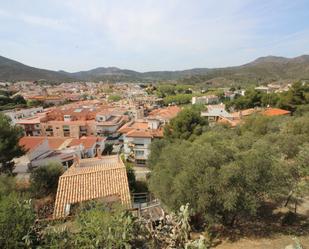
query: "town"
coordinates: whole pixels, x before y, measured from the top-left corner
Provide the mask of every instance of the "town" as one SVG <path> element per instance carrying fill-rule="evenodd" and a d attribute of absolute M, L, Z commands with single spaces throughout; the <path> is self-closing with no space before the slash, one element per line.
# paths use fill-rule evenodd
<path fill-rule="evenodd" d="M 7 167 L 2 167 L 2 172 L 11 175 L 15 175 L 16 184 L 23 189 L 30 189 L 33 196 L 38 219 L 41 222 L 72 219 L 88 203 L 94 200 L 110 205 L 121 203 L 122 207 L 130 211 L 133 215 L 151 222 L 162 220 L 169 207 L 173 207 L 165 197 L 168 192 L 163 182 L 157 185 L 166 176 L 160 176 L 165 166 L 161 165 L 160 160 L 165 160 L 163 150 L 177 149 L 173 141 L 182 144 L 181 139 L 192 141 L 198 140 L 209 133 L 217 131 L 227 135 L 228 130 L 235 131 L 248 125 L 268 131 L 269 122 L 292 122 L 293 117 L 307 114 L 303 104 L 308 102 L 307 96 L 309 87 L 306 81 L 285 85 L 281 84 L 243 88 L 212 88 L 207 85 L 188 85 L 153 83 L 118 83 L 110 84 L 90 82 L 59 83 L 50 85 L 46 83 L 24 81 L 15 83 L 5 82 L 1 83 L 2 100 L 10 103 L 2 105 L 2 119 L 20 132 L 16 142 L 20 151 L 15 150 L 5 157 Z M 303 95 L 302 99 L 295 103 L 293 95 Z M 286 97 L 292 94 L 292 100 Z M 165 194 L 159 192 L 162 187 Z M 305 123 L 302 128 L 308 127 Z M 172 152 L 171 156 L 178 155 Z"/>
<path fill-rule="evenodd" d="M 38 1 L 2 0 L 0 4 L 0 249 L 309 249 L 309 1 L 225 0 L 166 1 L 160 0 L 90 0 L 42 0 Z"/>

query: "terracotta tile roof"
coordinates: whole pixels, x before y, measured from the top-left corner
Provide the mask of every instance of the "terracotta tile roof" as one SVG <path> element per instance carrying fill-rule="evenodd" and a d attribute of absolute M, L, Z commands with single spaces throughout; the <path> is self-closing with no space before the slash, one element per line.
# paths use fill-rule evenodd
<path fill-rule="evenodd" d="M 148 122 L 143 120 L 134 120 L 136 121 L 132 121 L 128 123 L 127 123 L 121 127 L 118 131 L 121 133 L 127 133 L 129 132 L 137 129 L 144 130 L 148 129 Z"/>
<path fill-rule="evenodd" d="M 26 137 L 23 137 L 19 140 L 19 144 L 29 151 L 31 151 L 41 144 L 42 144 L 44 140 L 47 140 L 48 141 L 48 145 L 50 149 L 55 150 L 60 149 L 61 145 L 68 140 L 72 140 L 70 138 L 54 137 L 34 136 L 36 137 L 30 136 L 24 136 Z"/>
<path fill-rule="evenodd" d="M 133 137 L 150 138 L 159 137 L 163 137 L 163 129 L 151 130 L 153 129 L 141 130 L 136 129 L 131 131 L 126 134 L 127 137 Z"/>
<path fill-rule="evenodd" d="M 128 137 L 134 137 L 149 138 L 153 138 L 153 136 L 150 130 L 131 130 L 133 131 L 129 131 L 126 135 Z"/>
<path fill-rule="evenodd" d="M 234 112 L 230 114 L 235 118 L 242 118 L 240 117 L 248 116 L 255 113 L 260 111 L 260 110 L 253 108 L 248 108 L 250 109 L 245 109 L 238 112 Z"/>
<path fill-rule="evenodd" d="M 72 204 L 90 200 L 114 196 L 118 197 L 126 208 L 131 208 L 131 202 L 126 169 L 121 159 L 117 156 L 108 156 L 101 158 L 81 159 L 79 164 L 74 165 L 65 172 L 59 179 L 54 211 L 53 216 L 55 218 L 60 218 L 65 216 L 65 211 L 67 204 Z"/>
<path fill-rule="evenodd" d="M 241 123 L 243 121 L 240 119 L 234 119 L 232 120 L 224 117 L 220 117 L 218 121 L 218 123 L 225 124 L 227 124 L 231 126 L 231 127 L 235 127 Z"/>
<path fill-rule="evenodd" d="M 288 115 L 290 114 L 290 111 L 285 110 L 277 108 L 267 108 L 266 110 L 262 112 L 263 115 L 268 116 L 273 116 Z"/>
<path fill-rule="evenodd" d="M 44 117 L 41 116 L 36 116 L 32 117 L 23 119 L 21 119 L 17 122 L 15 123 L 20 124 L 38 124 L 40 123 L 42 118 Z"/>
<path fill-rule="evenodd" d="M 48 143 L 50 148 L 56 150 L 61 148 L 59 147 L 63 147 L 62 146 L 67 140 L 71 140 L 71 139 L 59 137 L 47 137 Z"/>
<path fill-rule="evenodd" d="M 93 147 L 96 143 L 99 140 L 95 137 L 85 137 L 85 136 L 78 139 L 74 138 L 69 144 L 68 146 L 70 147 L 72 146 L 76 146 L 82 144 L 83 144 L 83 145 L 85 149 L 89 149 Z"/>
<path fill-rule="evenodd" d="M 112 116 L 106 121 L 104 121 L 96 122 L 96 125 L 105 126 L 107 126 L 118 125 L 124 122 L 125 121 L 125 117 L 123 116 Z"/>
<path fill-rule="evenodd" d="M 156 129 L 149 129 L 148 124 L 148 122 L 144 120 L 135 120 L 137 121 L 132 121 L 128 123 L 121 127 L 118 131 L 119 133 L 126 134 L 127 137 L 141 137 L 146 138 L 163 137 L 163 130 L 162 128 Z"/>
<path fill-rule="evenodd" d="M 169 106 L 164 108 L 156 109 L 150 112 L 148 116 L 150 118 L 160 118 L 162 119 L 169 120 L 177 116 L 177 115 L 181 110 L 181 108 L 177 106 Z"/>
<path fill-rule="evenodd" d="M 19 141 L 19 145 L 23 147 L 28 151 L 30 152 L 31 151 L 37 147 L 41 144 L 43 143 L 46 138 L 42 137 L 36 137 L 24 136 L 26 137 L 22 137 Z"/>

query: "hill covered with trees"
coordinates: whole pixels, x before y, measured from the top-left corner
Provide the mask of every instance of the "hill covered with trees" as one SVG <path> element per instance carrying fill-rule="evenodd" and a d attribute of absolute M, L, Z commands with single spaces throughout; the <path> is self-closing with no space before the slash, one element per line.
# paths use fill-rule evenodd
<path fill-rule="evenodd" d="M 42 69 L 31 67 L 10 59 L 0 56 L 0 81 L 7 81 L 30 80 L 38 80 L 43 79 L 54 82 L 62 82 L 78 80 L 85 81 L 103 81 L 114 82 L 125 81 L 129 82 L 140 81 L 148 82 L 159 81 L 171 81 L 191 84 L 208 82 L 211 83 L 223 82 L 228 85 L 231 82 L 256 84 L 257 83 L 271 82 L 281 80 L 292 80 L 309 79 L 309 55 L 304 55 L 293 58 L 288 58 L 271 56 L 259 58 L 252 62 L 244 65 L 224 68 L 195 68 L 186 70 L 172 71 L 165 71 L 141 72 L 113 67 L 100 67 L 90 70 L 71 73 L 63 71 L 55 71 Z"/>

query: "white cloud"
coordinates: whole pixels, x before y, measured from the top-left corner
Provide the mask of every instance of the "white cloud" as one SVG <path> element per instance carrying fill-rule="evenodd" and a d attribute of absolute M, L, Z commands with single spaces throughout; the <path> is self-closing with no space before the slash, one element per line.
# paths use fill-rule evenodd
<path fill-rule="evenodd" d="M 99 66 L 108 66 L 112 65 L 140 70 L 179 69 L 191 67 L 215 67 L 226 66 L 244 63 L 256 57 L 269 54 L 282 55 L 291 55 L 308 52 L 308 20 L 301 20 L 299 4 L 303 4 L 304 0 L 287 1 L 279 0 L 189 0 L 48 0 L 36 0 L 30 8 L 25 0 L 10 0 L 14 4 L 0 4 L 0 18 L 8 22 L 0 28 L 0 44 L 3 50 L 9 51 L 15 43 L 6 50 L 4 44 L 10 44 L 9 39 L 14 39 L 24 45 L 29 47 L 29 57 L 34 60 L 32 54 L 41 56 L 46 63 L 59 59 L 59 63 L 51 62 L 51 68 L 81 69 Z M 21 31 L 19 22 L 24 24 L 25 29 Z M 37 28 L 43 27 L 45 32 L 38 32 Z M 289 26 L 289 21 L 295 22 Z"/>
<path fill-rule="evenodd" d="M 67 2 L 68 6 L 74 10 L 84 19 L 88 19 L 92 23 L 94 28 L 101 31 L 110 41 L 120 49 L 132 49 L 136 51 L 143 51 L 148 49 L 181 50 L 207 51 L 211 49 L 226 45 L 230 46 L 239 45 L 248 39 L 252 29 L 253 22 L 246 17 L 244 13 L 239 13 L 244 6 L 243 1 L 223 1 L 217 3 L 211 2 L 207 4 L 202 4 L 204 9 L 198 9 L 201 3 L 194 5 L 194 1 L 189 3 L 186 1 L 131 1 L 91 1 L 91 4 L 76 0 Z M 195 17 L 196 12 L 204 16 L 200 17 Z"/>
<path fill-rule="evenodd" d="M 64 20 L 54 18 L 50 18 L 36 15 L 33 15 L 22 13 L 17 12 L 13 13 L 12 12 L 1 9 L 0 10 L 0 16 L 11 20 L 15 20 L 20 21 L 29 25 L 43 27 L 56 30 L 67 31 L 71 31 L 73 30 L 72 26 L 71 26 L 64 22 Z"/>

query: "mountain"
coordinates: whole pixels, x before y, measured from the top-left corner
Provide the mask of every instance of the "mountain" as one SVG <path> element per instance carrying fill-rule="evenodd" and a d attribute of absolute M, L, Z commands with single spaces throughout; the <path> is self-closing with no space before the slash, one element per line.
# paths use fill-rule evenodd
<path fill-rule="evenodd" d="M 186 77 L 180 80 L 184 83 L 219 82 L 232 83 L 230 82 L 247 83 L 258 83 L 291 80 L 293 81 L 303 79 L 309 79 L 309 55 L 304 55 L 294 58 L 290 58 L 271 56 L 262 57 L 258 58 L 252 62 L 239 66 L 223 68 L 210 69 L 204 74 L 195 75 Z"/>
<path fill-rule="evenodd" d="M 0 80 L 4 81 L 8 81 L 37 80 L 44 79 L 50 81 L 65 81 L 70 80 L 70 77 L 60 72 L 51 71 L 51 70 L 40 69 L 28 66 L 13 60 L 0 56 Z"/>
<path fill-rule="evenodd" d="M 10 59 L 0 56 L 0 81 L 7 81 L 30 80 L 37 80 L 44 79 L 48 81 L 60 82 L 73 81 L 107 81 L 111 82 L 124 81 L 132 82 L 133 81 L 167 81 L 171 80 L 186 83 L 219 82 L 260 83 L 258 82 L 288 80 L 309 79 L 309 55 L 302 55 L 302 56 L 291 58 L 272 56 L 261 57 L 249 63 L 240 66 L 221 68 L 198 68 L 176 71 L 154 71 L 141 73 L 133 70 L 122 69 L 115 67 L 99 67 L 91 70 L 72 73 L 61 71 L 53 71 L 31 67 Z"/>
<path fill-rule="evenodd" d="M 120 79 L 130 79 L 139 78 L 140 73 L 137 72 L 132 70 L 120 69 L 116 67 L 100 67 L 87 71 L 83 71 L 72 73 L 68 73 L 68 76 L 71 76 L 78 79 L 85 80 L 91 80 L 98 81 L 114 77 L 118 77 Z"/>

